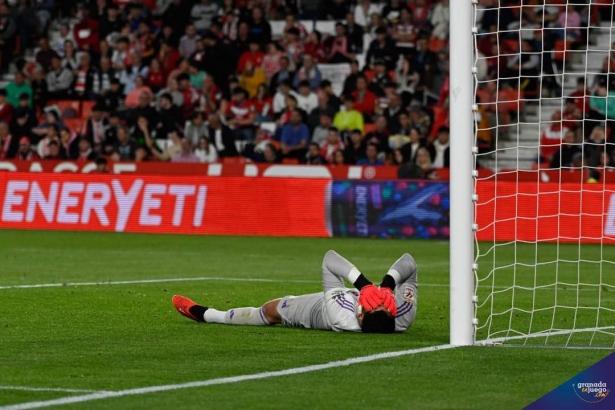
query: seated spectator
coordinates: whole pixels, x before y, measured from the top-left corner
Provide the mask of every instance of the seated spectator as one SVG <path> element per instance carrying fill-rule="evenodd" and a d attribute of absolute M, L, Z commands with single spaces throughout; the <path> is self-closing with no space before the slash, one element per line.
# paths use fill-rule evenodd
<path fill-rule="evenodd" d="M 358 60 L 353 60 L 350 65 L 351 71 L 349 75 L 346 78 L 344 82 L 343 95 L 347 95 L 351 94 L 356 91 L 357 85 L 356 87 L 357 80 L 359 76 L 364 75 L 360 72 Z"/>
<path fill-rule="evenodd" d="M 288 57 L 282 54 L 279 61 L 280 66 L 278 70 L 271 79 L 270 84 L 270 91 L 274 94 L 278 91 L 279 87 L 282 83 L 287 82 L 290 87 L 294 78 L 295 74 L 290 68 L 290 61 Z"/>
<path fill-rule="evenodd" d="M 124 108 L 124 101 L 125 99 L 121 84 L 118 78 L 111 78 L 110 80 L 109 89 L 103 93 L 99 100 L 102 104 L 106 106 L 110 111 L 118 111 Z"/>
<path fill-rule="evenodd" d="M 581 153 L 582 144 L 576 144 L 576 138 L 575 131 L 571 129 L 568 129 L 564 136 L 563 142 L 560 147 L 558 151 L 553 155 L 550 163 L 550 167 L 557 169 L 561 167 L 566 168 L 572 167 L 574 154 Z"/>
<path fill-rule="evenodd" d="M 295 15 L 292 13 L 288 13 L 285 18 L 285 25 L 283 29 L 283 33 L 286 33 L 293 28 L 298 30 L 300 39 L 304 40 L 308 37 L 308 33 L 306 29 L 301 23 L 297 21 Z"/>
<path fill-rule="evenodd" d="M 340 150 L 336 150 L 333 155 L 333 161 L 330 165 L 336 166 L 340 166 L 347 165 L 346 163 L 346 159 L 344 153 L 344 151 Z"/>
<path fill-rule="evenodd" d="M 540 145 L 541 145 L 540 153 L 543 161 L 551 162 L 554 153 L 558 150 L 560 145 L 567 130 L 562 124 L 562 112 L 558 110 L 553 113 L 549 127 L 542 132 Z"/>
<path fill-rule="evenodd" d="M 22 94 L 27 94 L 30 99 L 31 104 L 32 93 L 32 89 L 30 85 L 26 80 L 24 73 L 20 71 L 17 71 L 14 76 L 14 80 L 7 85 L 4 89 L 7 95 L 7 102 L 13 106 L 13 107 L 17 107 L 19 104 L 19 99 Z"/>
<path fill-rule="evenodd" d="M 153 97 L 153 93 L 151 89 L 147 86 L 144 77 L 138 76 L 135 80 L 134 87 L 126 96 L 124 103 L 125 107 L 130 109 L 133 108 L 138 107 L 143 94 L 147 94 L 149 102 Z"/>
<path fill-rule="evenodd" d="M 259 44 L 265 44 L 271 42 L 271 25 L 265 19 L 263 11 L 260 7 L 257 6 L 252 9 L 251 23 L 250 26 L 250 37 L 253 38 L 259 42 Z"/>
<path fill-rule="evenodd" d="M 296 89 L 302 81 L 308 81 L 312 90 L 318 89 L 322 79 L 322 75 L 315 62 L 312 56 L 308 55 L 304 55 L 302 67 L 298 70 L 294 77 L 293 83 L 293 87 Z"/>
<path fill-rule="evenodd" d="M 431 35 L 432 37 L 437 38 L 441 40 L 445 40 L 448 38 L 449 30 L 450 11 L 449 4 L 449 0 L 442 0 L 442 2 L 436 5 L 431 16 L 431 22 L 433 29 Z M 576 24 L 577 28 L 580 24 Z"/>
<path fill-rule="evenodd" d="M 402 112 L 399 117 L 399 127 L 396 133 L 396 134 L 408 137 L 414 127 L 412 127 L 409 114 L 406 112 Z"/>
<path fill-rule="evenodd" d="M 60 56 L 63 56 L 65 53 L 65 45 L 67 40 L 74 44 L 75 40 L 70 29 L 70 25 L 63 23 L 59 25 L 57 34 L 51 41 L 50 47 Z"/>
<path fill-rule="evenodd" d="M 92 147 L 90 140 L 84 137 L 79 139 L 78 147 L 79 151 L 78 156 L 75 160 L 82 161 L 90 161 L 95 160 L 97 156 L 95 152 Z"/>
<path fill-rule="evenodd" d="M 180 145 L 181 149 L 179 153 L 175 155 L 171 158 L 171 162 L 178 163 L 197 163 L 201 162 L 199 157 L 192 152 L 192 148 L 190 142 L 185 139 L 181 139 Z"/>
<path fill-rule="evenodd" d="M 218 16 L 219 6 L 217 2 L 212 0 L 201 0 L 192 7 L 190 14 L 195 27 L 198 32 L 203 35 L 210 27 L 215 18 Z"/>
<path fill-rule="evenodd" d="M 197 110 L 201 111 L 207 116 L 212 113 L 220 109 L 224 110 L 221 106 L 223 97 L 223 93 L 215 84 L 212 76 L 209 75 L 204 78 L 203 87 L 201 91 L 201 96 Z"/>
<path fill-rule="evenodd" d="M 261 83 L 258 87 L 256 97 L 252 99 L 252 103 L 254 107 L 256 115 L 256 121 L 259 123 L 273 121 L 273 117 L 274 113 L 272 108 L 273 100 L 269 95 L 268 88 L 266 83 Z"/>
<path fill-rule="evenodd" d="M 41 158 L 44 160 L 61 160 L 62 158 L 60 152 L 60 148 L 59 144 L 55 139 L 54 141 L 50 141 L 47 152 L 49 153 L 45 156 Z"/>
<path fill-rule="evenodd" d="M 368 24 L 370 17 L 374 14 L 380 15 L 380 9 L 379 4 L 372 3 L 371 0 L 359 0 L 354 10 L 354 18 L 357 24 L 364 26 Z"/>
<path fill-rule="evenodd" d="M 333 89 L 332 83 L 328 80 L 323 80 L 320 84 L 320 90 L 319 94 L 325 94 L 328 98 L 328 105 L 332 110 L 336 112 L 340 110 L 342 103 L 341 99 L 336 95 Z"/>
<path fill-rule="evenodd" d="M 332 120 L 337 112 L 337 111 L 332 108 L 329 103 L 329 96 L 325 93 L 322 92 L 317 95 L 318 101 L 318 106 L 310 112 L 307 120 L 307 124 L 309 128 L 313 130 L 320 124 L 321 116 L 324 115 L 328 115 Z"/>
<path fill-rule="evenodd" d="M 33 78 L 31 82 L 33 106 L 38 110 L 43 110 L 47 103 L 48 99 L 48 88 L 45 71 L 41 67 L 37 67 L 34 71 Z"/>
<path fill-rule="evenodd" d="M 399 118 L 401 114 L 407 112 L 403 107 L 401 97 L 397 94 L 393 94 L 390 99 L 388 107 L 383 111 L 383 115 L 386 117 L 389 130 L 393 133 L 397 133 L 400 128 L 400 123 Z M 412 120 L 411 123 L 412 126 Z"/>
<path fill-rule="evenodd" d="M 238 156 L 239 154 L 236 147 L 232 131 L 228 126 L 224 125 L 220 119 L 220 115 L 216 113 L 209 116 L 208 121 L 209 128 L 208 129 L 208 134 L 212 144 L 221 158 Z"/>
<path fill-rule="evenodd" d="M 78 158 L 79 152 L 79 148 L 78 143 L 79 137 L 77 133 L 66 128 L 62 128 L 60 131 L 60 154 L 64 160 L 65 159 L 74 160 Z"/>
<path fill-rule="evenodd" d="M 375 70 L 377 63 L 382 62 L 387 70 L 393 70 L 397 61 L 397 54 L 395 46 L 392 40 L 388 37 L 386 28 L 382 27 L 375 30 L 376 38 L 371 43 L 368 50 L 366 58 L 366 64 L 371 70 Z"/>
<path fill-rule="evenodd" d="M 130 65 L 130 61 L 131 56 L 129 48 L 130 46 L 130 40 L 126 37 L 120 37 L 117 41 L 111 59 L 112 66 L 118 73 L 123 71 L 126 67 Z M 160 52 L 164 49 L 164 45 L 163 45 Z"/>
<path fill-rule="evenodd" d="M 104 154 L 108 154 L 112 152 L 113 148 L 118 142 L 117 135 L 118 130 L 121 125 L 119 117 L 117 112 L 111 112 L 108 119 L 109 123 L 107 128 L 105 132 L 103 141 L 99 150 L 100 153 Z"/>
<path fill-rule="evenodd" d="M 281 134 L 281 130 L 285 124 L 289 122 L 293 112 L 295 110 L 299 111 L 301 115 L 303 120 L 305 120 L 306 116 L 305 112 L 298 107 L 298 103 L 296 97 L 292 95 L 288 95 L 286 99 L 286 107 L 284 111 L 280 114 L 276 122 L 277 129 L 276 131 L 278 139 Z"/>
<path fill-rule="evenodd" d="M 287 106 L 287 97 L 291 96 L 296 99 L 296 92 L 292 89 L 289 81 L 287 80 L 281 82 L 278 89 L 274 95 L 273 104 L 273 108 L 274 114 L 278 116 L 282 114 L 286 110 Z"/>
<path fill-rule="evenodd" d="M 318 98 L 316 94 L 311 90 L 310 86 L 310 82 L 307 80 L 302 80 L 299 85 L 299 92 L 296 96 L 298 107 L 307 113 L 311 112 L 318 107 Z"/>
<path fill-rule="evenodd" d="M 195 67 L 199 72 L 204 72 L 207 66 L 205 40 L 203 39 L 198 39 L 196 45 L 196 49 L 194 53 L 190 56 L 189 63 Z"/>
<path fill-rule="evenodd" d="M 362 132 L 359 130 L 353 130 L 350 134 L 350 142 L 346 146 L 344 151 L 344 155 L 348 164 L 357 164 L 361 160 L 365 158 L 366 154 L 366 146 L 362 136 Z"/>
<path fill-rule="evenodd" d="M 211 145 L 209 141 L 206 137 L 202 137 L 199 141 L 199 143 L 194 153 L 199 158 L 199 162 L 204 163 L 216 163 L 218 158 L 217 152 L 215 148 Z"/>
<path fill-rule="evenodd" d="M 62 57 L 61 62 L 61 66 L 69 71 L 73 72 L 77 69 L 79 65 L 79 61 L 78 57 L 82 54 L 76 50 L 74 43 L 67 39 L 65 46 L 65 53 Z"/>
<path fill-rule="evenodd" d="M 106 39 L 113 35 L 117 35 L 121 32 L 123 24 L 121 15 L 119 14 L 119 10 L 117 6 L 112 4 L 106 8 L 104 16 L 100 19 L 99 34 L 100 39 Z"/>
<path fill-rule="evenodd" d="M 24 161 L 29 161 L 40 160 L 39 156 L 31 147 L 30 139 L 24 136 L 19 139 L 19 146 L 18 151 L 15 157 L 15 160 Z"/>
<path fill-rule="evenodd" d="M 60 58 L 59 54 L 51 48 L 49 41 L 47 37 L 42 37 L 39 41 L 39 50 L 36 54 L 35 59 L 36 63 L 42 67 L 51 67 L 51 60 L 55 57 Z"/>
<path fill-rule="evenodd" d="M 147 79 L 146 80 L 147 85 L 151 88 L 152 92 L 156 93 L 166 86 L 166 78 L 162 70 L 162 67 L 158 59 L 153 59 L 149 66 Z"/>
<path fill-rule="evenodd" d="M 282 162 L 280 154 L 276 147 L 271 143 L 269 143 L 264 146 L 262 157 L 257 159 L 257 162 L 267 163 L 269 164 L 280 163 Z"/>
<path fill-rule="evenodd" d="M 261 68 L 263 64 L 264 57 L 264 53 L 260 49 L 259 43 L 252 39 L 249 44 L 249 49 L 241 54 L 237 67 L 237 73 L 241 74 L 245 72 L 247 63 L 250 62 L 253 67 Z"/>
<path fill-rule="evenodd" d="M 89 17 L 89 11 L 87 7 L 83 6 L 76 16 L 78 20 L 73 29 L 73 35 L 79 49 L 85 51 L 94 53 L 98 52 L 99 38 L 99 26 L 98 21 Z"/>
<path fill-rule="evenodd" d="M 578 109 L 583 113 L 589 112 L 590 108 L 590 103 L 589 105 L 588 97 L 590 93 L 586 86 L 585 81 L 585 76 L 581 76 L 577 78 L 576 87 L 575 91 L 568 98 L 573 98 Z"/>
<path fill-rule="evenodd" d="M 0 89 L 0 122 L 7 123 L 5 124 L 10 124 L 12 120 L 14 108 L 7 100 L 7 93 L 6 89 Z"/>
<path fill-rule="evenodd" d="M 258 88 L 260 85 L 267 82 L 267 79 L 264 72 L 259 66 L 255 66 L 251 61 L 247 61 L 245 64 L 244 70 L 240 77 L 239 83 L 242 88 L 248 92 L 249 98 L 253 98 L 256 96 Z"/>
<path fill-rule="evenodd" d="M 364 35 L 365 33 L 364 26 L 356 23 L 355 18 L 353 13 L 347 13 L 346 18 L 346 23 L 345 28 L 346 34 L 350 43 L 350 49 L 357 53 L 362 53 L 364 45 Z"/>
<path fill-rule="evenodd" d="M 130 65 L 121 71 L 119 78 L 120 82 L 123 86 L 123 91 L 125 95 L 127 95 L 136 88 L 136 81 L 137 77 L 147 78 L 149 71 L 148 65 L 143 64 L 140 55 L 135 53 L 130 56 Z"/>
<path fill-rule="evenodd" d="M 325 63 L 327 59 L 326 51 L 325 46 L 322 42 L 322 37 L 321 33 L 315 30 L 308 35 L 307 40 L 305 44 L 304 51 L 306 55 L 310 55 L 317 64 Z"/>
<path fill-rule="evenodd" d="M 19 140 L 10 133 L 8 124 L 0 121 L 0 159 L 4 160 L 14 158 L 19 148 Z"/>
<path fill-rule="evenodd" d="M 306 154 L 305 163 L 307 165 L 326 165 L 327 163 L 326 159 L 321 155 L 321 150 L 317 143 L 310 143 L 309 146 L 308 153 Z"/>
<path fill-rule="evenodd" d="M 191 83 L 189 74 L 183 74 L 177 76 L 178 91 L 182 94 L 183 100 L 183 104 L 181 107 L 183 119 L 188 119 L 194 112 L 198 105 L 200 100 L 200 96 L 198 90 L 193 87 Z"/>
<path fill-rule="evenodd" d="M 90 61 L 90 56 L 86 53 L 82 53 L 79 58 L 80 62 L 79 66 L 74 73 L 74 80 L 73 93 L 76 98 L 83 100 L 91 100 L 95 99 L 94 86 L 94 81 L 98 76 L 96 68 L 91 66 Z"/>
<path fill-rule="evenodd" d="M 431 121 L 428 115 L 423 112 L 419 106 L 414 106 L 410 108 L 409 116 L 410 120 L 409 128 L 413 128 L 417 129 L 422 138 L 428 134 L 431 127 Z"/>
<path fill-rule="evenodd" d="M 582 112 L 578 108 L 573 98 L 567 98 L 565 101 L 565 105 L 564 110 L 562 114 L 562 118 L 564 127 L 569 129 L 576 128 L 580 120 L 582 120 L 583 116 Z"/>
<path fill-rule="evenodd" d="M 98 151 L 105 140 L 105 136 L 107 129 L 109 126 L 109 121 L 106 117 L 105 107 L 97 103 L 92 109 L 90 116 L 86 122 L 84 136 L 91 141 Z"/>
<path fill-rule="evenodd" d="M 281 137 L 281 150 L 284 157 L 289 157 L 301 159 L 305 156 L 310 138 L 308 128 L 302 121 L 302 115 L 300 111 L 296 109 L 294 109 L 291 114 L 289 123 L 288 123 L 282 128 Z"/>
<path fill-rule="evenodd" d="M 357 165 L 381 166 L 384 165 L 384 162 L 378 159 L 378 147 L 374 144 L 368 144 L 366 150 L 365 158 L 363 158 L 357 161 Z"/>
<path fill-rule="evenodd" d="M 385 90 L 392 82 L 388 72 L 388 69 L 384 60 L 380 59 L 375 62 L 375 74 L 372 80 L 369 85 L 369 90 L 377 96 L 382 97 L 386 95 Z M 392 88 L 396 88 L 396 84 L 395 86 Z"/>
<path fill-rule="evenodd" d="M 412 12 L 407 8 L 402 8 L 401 11 L 399 20 L 393 27 L 392 39 L 396 41 L 397 52 L 401 53 L 410 51 L 416 47 L 416 42 L 419 29 L 414 23 Z"/>
<path fill-rule="evenodd" d="M 434 171 L 432 165 L 431 156 L 427 148 L 421 147 L 418 151 L 416 155 L 416 166 L 420 169 L 421 173 L 421 178 L 429 178 L 429 175 L 432 175 Z"/>
<path fill-rule="evenodd" d="M 203 88 L 204 80 L 207 76 L 206 72 L 200 69 L 199 66 L 191 62 L 190 61 L 188 72 L 190 76 L 190 82 L 191 86 L 197 90 L 201 90 Z"/>
<path fill-rule="evenodd" d="M 333 162 L 333 156 L 336 151 L 340 150 L 340 151 L 344 150 L 345 146 L 343 142 L 341 141 L 338 129 L 334 127 L 330 127 L 327 138 L 325 142 L 321 147 L 321 155 L 325 158 L 326 162 L 331 163 Z"/>
<path fill-rule="evenodd" d="M 12 15 L 8 5 L 5 3 L 0 3 L 0 53 L 3 57 L 0 61 L 0 71 L 3 72 L 8 68 L 11 59 L 6 57 L 12 55 L 15 48 L 15 41 L 17 37 L 19 28 L 16 21 Z"/>
<path fill-rule="evenodd" d="M 201 139 L 208 137 L 208 130 L 204 120 L 203 114 L 199 112 L 196 112 L 191 119 L 186 122 L 184 128 L 184 138 L 189 141 L 190 141 L 193 147 L 199 146 Z"/>
<path fill-rule="evenodd" d="M 349 63 L 355 59 L 356 55 L 356 50 L 353 49 L 353 44 L 348 37 L 346 33 L 346 26 L 341 23 L 336 23 L 335 30 L 336 34 L 335 37 L 331 37 L 326 41 L 327 57 L 328 62 L 332 64 Z"/>
<path fill-rule="evenodd" d="M 240 87 L 233 90 L 232 99 L 227 109 L 226 116 L 227 122 L 233 131 L 235 139 L 251 141 L 254 139 L 255 114 L 253 105 L 248 98 L 248 92 Z"/>
<path fill-rule="evenodd" d="M 267 53 L 263 56 L 262 63 L 262 68 L 268 80 L 271 81 L 275 74 L 279 72 L 281 68 L 281 60 L 283 55 L 276 44 L 277 43 L 268 43 L 266 49 Z"/>
<path fill-rule="evenodd" d="M 315 127 L 313 132 L 311 142 L 318 144 L 321 148 L 327 140 L 329 133 L 329 131 L 332 126 L 332 117 L 326 112 L 320 115 L 319 126 Z"/>
<path fill-rule="evenodd" d="M 599 126 L 594 127 L 588 139 L 583 143 L 583 151 L 585 155 L 586 163 L 595 168 L 600 162 L 602 153 L 605 153 L 610 156 L 615 150 L 615 145 L 607 143 L 607 140 L 604 126 L 597 125 Z"/>
<path fill-rule="evenodd" d="M 44 117 L 44 121 L 37 125 L 36 127 L 32 128 L 32 133 L 39 136 L 43 136 L 49 132 L 49 126 L 54 125 L 58 131 L 66 127 L 60 118 L 58 111 L 53 109 L 50 109 L 45 112 Z"/>
<path fill-rule="evenodd" d="M 450 168 L 450 147 L 449 136 L 450 132 L 448 127 L 439 127 L 437 138 L 433 141 L 432 146 L 432 150 L 431 154 L 433 159 L 432 168 Z"/>
<path fill-rule="evenodd" d="M 365 142 L 377 145 L 379 152 L 389 152 L 389 137 L 392 135 L 387 126 L 387 121 L 386 117 L 381 115 L 382 116 L 377 117 L 375 124 L 375 130 L 365 135 Z"/>
<path fill-rule="evenodd" d="M 402 151 L 407 153 L 406 157 L 407 157 L 409 162 L 416 163 L 417 158 L 418 150 L 426 146 L 425 141 L 421 137 L 421 135 L 417 129 L 413 128 L 410 133 L 410 142 L 403 147 Z"/>
<path fill-rule="evenodd" d="M 187 59 L 196 51 L 196 41 L 201 37 L 197 34 L 197 30 L 194 24 L 188 24 L 185 29 L 185 34 L 180 40 L 179 51 L 182 56 Z"/>
<path fill-rule="evenodd" d="M 117 142 L 113 150 L 119 154 L 119 160 L 124 161 L 133 161 L 135 157 L 138 146 L 136 142 L 130 139 L 130 137 L 127 128 L 120 126 L 117 130 Z"/>
<path fill-rule="evenodd" d="M 149 133 L 146 122 L 140 122 L 139 127 L 145 137 L 145 145 L 156 158 L 161 161 L 171 161 L 173 157 L 181 153 L 182 148 L 181 146 L 183 139 L 179 132 L 174 130 L 169 133 L 165 150 L 160 149 L 159 145 L 152 139 Z"/>
<path fill-rule="evenodd" d="M 371 117 L 373 116 L 376 100 L 376 96 L 368 88 L 367 79 L 363 75 L 357 76 L 357 90 L 351 94 L 356 101 L 355 106 L 356 109 L 363 114 L 364 118 L 369 122 L 371 122 Z"/>
<path fill-rule="evenodd" d="M 302 43 L 300 40 L 300 35 L 299 31 L 295 28 L 291 28 L 285 34 L 284 32 L 283 38 L 280 42 L 283 48 L 284 53 L 288 58 L 293 69 L 300 65 L 302 60 L 302 56 L 304 55 L 304 51 Z"/>
<path fill-rule="evenodd" d="M 31 140 L 37 140 L 38 136 L 33 133 L 33 129 L 37 124 L 37 117 L 35 112 L 27 106 L 27 95 L 25 95 L 26 97 L 25 103 L 26 105 L 25 107 L 18 107 L 15 111 L 13 118 L 13 122 L 9 126 L 11 135 L 16 135 L 27 136 L 31 137 Z"/>
<path fill-rule="evenodd" d="M 350 95 L 345 97 L 344 106 L 345 110 L 337 113 L 334 119 L 334 125 L 344 134 L 356 129 L 360 130 L 362 134 L 364 129 L 364 124 L 363 115 L 354 108 L 354 98 Z"/>

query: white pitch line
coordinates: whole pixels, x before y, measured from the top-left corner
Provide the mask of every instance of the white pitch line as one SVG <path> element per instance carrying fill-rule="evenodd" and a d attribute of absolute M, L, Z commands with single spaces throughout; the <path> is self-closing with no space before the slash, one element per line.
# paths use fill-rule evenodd
<path fill-rule="evenodd" d="M 164 385 L 107 392 L 101 392 L 84 395 L 68 397 L 50 400 L 30 402 L 0 407 L 0 410 L 23 410 L 45 408 L 54 406 L 71 404 L 118 397 L 141 395 L 180 389 L 194 388 L 256 380 L 300 374 L 363 363 L 409 355 L 451 349 L 457 346 L 443 345 L 385 353 L 353 358 L 321 364 L 292 368 L 284 370 L 221 378 L 177 384 Z"/>
<path fill-rule="evenodd" d="M 43 392 L 50 392 L 73 393 L 94 393 L 107 392 L 100 390 L 76 389 L 56 388 L 39 387 L 19 386 L 0 386 L 0 390 L 13 390 L 20 391 Z"/>

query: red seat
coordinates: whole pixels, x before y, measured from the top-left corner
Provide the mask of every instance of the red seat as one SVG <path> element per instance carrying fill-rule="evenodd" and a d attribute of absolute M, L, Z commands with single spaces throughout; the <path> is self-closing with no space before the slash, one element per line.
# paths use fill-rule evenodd
<path fill-rule="evenodd" d="M 555 44 L 555 45 L 553 53 L 553 59 L 556 61 L 565 61 L 568 59 L 570 52 L 570 47 L 571 45 L 569 41 L 559 40 L 557 40 Z"/>
<path fill-rule="evenodd" d="M 237 156 L 239 157 L 224 157 L 222 162 L 224 163 L 222 164 L 244 164 L 246 163 L 246 159 L 245 157 L 241 157 Z"/>
<path fill-rule="evenodd" d="M 299 164 L 299 160 L 296 158 L 284 158 L 282 161 L 283 164 L 288 165 L 295 165 Z"/>
<path fill-rule="evenodd" d="M 368 83 L 370 83 L 374 78 L 376 74 L 375 70 L 365 70 L 364 73 L 363 73 Z"/>
<path fill-rule="evenodd" d="M 446 47 L 447 43 L 446 40 L 442 40 L 437 38 L 431 38 L 429 42 L 429 49 L 433 52 L 437 53 L 438 52 L 442 49 Z"/>
<path fill-rule="evenodd" d="M 364 124 L 364 135 L 366 135 L 368 134 L 376 131 L 376 125 L 373 123 L 367 123 L 369 124 Z"/>
<path fill-rule="evenodd" d="M 76 132 L 79 134 L 84 134 L 85 132 L 84 128 L 85 124 L 84 120 L 80 118 L 75 118 L 77 119 L 63 119 L 64 124 L 72 131 Z"/>
<path fill-rule="evenodd" d="M 86 101 L 82 102 L 81 107 L 80 117 L 84 119 L 88 119 L 90 115 L 95 104 L 95 102 L 93 101 Z"/>

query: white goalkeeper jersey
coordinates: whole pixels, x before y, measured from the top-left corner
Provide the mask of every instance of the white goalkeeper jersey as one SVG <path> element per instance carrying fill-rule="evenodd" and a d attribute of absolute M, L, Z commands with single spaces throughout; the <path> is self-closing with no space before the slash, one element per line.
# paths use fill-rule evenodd
<path fill-rule="evenodd" d="M 333 251 L 328 251 L 324 258 L 322 268 L 322 279 L 324 294 L 323 317 L 326 327 L 339 332 L 343 331 L 360 332 L 361 328 L 357 318 L 357 312 L 359 293 L 356 289 L 345 288 L 343 278 L 354 284 L 360 273 L 349 261 Z M 418 296 L 417 283 L 418 268 L 413 258 L 408 253 L 399 258 L 387 273 L 396 280 L 395 298 L 397 306 L 396 325 L 396 332 L 402 332 L 408 329 L 414 321 Z"/>

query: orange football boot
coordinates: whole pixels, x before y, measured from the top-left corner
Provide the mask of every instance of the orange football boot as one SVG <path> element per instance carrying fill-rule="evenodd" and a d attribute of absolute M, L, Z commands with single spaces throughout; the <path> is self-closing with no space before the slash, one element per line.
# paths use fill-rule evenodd
<path fill-rule="evenodd" d="M 180 295 L 174 295 L 172 299 L 173 304 L 177 311 L 182 315 L 192 320 L 199 322 L 199 320 L 195 316 L 190 313 L 190 307 L 197 305 L 194 301 Z"/>

